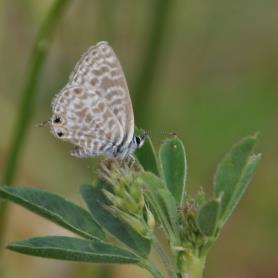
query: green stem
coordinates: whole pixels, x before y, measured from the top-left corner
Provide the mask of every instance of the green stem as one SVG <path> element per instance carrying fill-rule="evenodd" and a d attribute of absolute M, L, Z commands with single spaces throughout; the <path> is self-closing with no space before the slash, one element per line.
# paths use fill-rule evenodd
<path fill-rule="evenodd" d="M 138 265 L 143 268 L 144 268 L 150 272 L 153 276 L 155 278 L 163 278 L 162 274 L 160 272 L 153 263 L 149 262 L 151 261 L 143 260 L 145 261 L 141 261 Z"/>
<path fill-rule="evenodd" d="M 64 11 L 65 7 L 69 0 L 56 0 L 50 10 L 42 24 L 35 41 L 30 60 L 29 68 L 27 71 L 26 80 L 22 90 L 22 98 L 18 112 L 16 122 L 13 133 L 9 152 L 4 171 L 3 183 L 6 185 L 10 185 L 13 183 L 18 166 L 20 156 L 25 140 L 29 124 L 34 111 L 35 98 L 37 93 L 37 87 L 42 70 L 43 65 L 51 43 L 54 31 L 61 17 L 61 13 Z M 0 247 L 3 239 L 6 205 L 2 202 L 0 202 Z"/>
<path fill-rule="evenodd" d="M 178 261 L 178 266 L 180 270 L 180 276 L 186 278 L 202 278 L 206 260 L 206 256 L 198 257 L 191 254 L 183 254 L 179 256 Z"/>
<path fill-rule="evenodd" d="M 176 274 L 174 267 L 171 260 L 167 254 L 166 254 L 159 241 L 156 237 L 154 237 L 153 242 L 154 243 L 154 247 L 157 253 L 160 257 L 169 275 L 169 277 L 173 278 L 177 277 Z"/>
<path fill-rule="evenodd" d="M 171 5 L 174 1 L 168 0 L 155 0 L 150 2 L 154 2 L 152 11 L 153 9 L 152 19 L 148 26 L 149 30 L 149 38 L 147 38 L 147 42 L 146 51 L 144 54 L 142 59 L 143 61 L 138 71 L 138 77 L 135 83 L 134 87 L 132 91 L 134 95 L 134 100 L 136 116 L 136 122 L 139 127 L 144 125 L 144 128 L 147 128 L 149 113 L 151 106 L 149 103 L 151 96 L 151 88 L 158 62 L 161 53 L 163 42 L 165 35 L 165 30 L 168 23 L 169 13 Z"/>

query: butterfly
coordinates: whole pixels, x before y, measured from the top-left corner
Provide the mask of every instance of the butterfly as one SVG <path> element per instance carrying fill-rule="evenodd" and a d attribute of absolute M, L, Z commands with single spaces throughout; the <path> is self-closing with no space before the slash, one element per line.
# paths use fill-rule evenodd
<path fill-rule="evenodd" d="M 116 55 L 107 42 L 100 42 L 95 45 L 91 46 L 81 57 L 70 76 L 68 82 L 65 86 L 54 98 L 51 105 L 53 114 L 48 122 L 52 134 L 58 138 L 73 144 L 75 146 L 71 153 L 72 156 L 82 158 L 103 155 L 109 158 L 117 158 L 122 159 L 130 155 L 144 144 L 146 134 L 139 136 L 134 135 L 134 114 L 126 80 L 120 63 Z"/>

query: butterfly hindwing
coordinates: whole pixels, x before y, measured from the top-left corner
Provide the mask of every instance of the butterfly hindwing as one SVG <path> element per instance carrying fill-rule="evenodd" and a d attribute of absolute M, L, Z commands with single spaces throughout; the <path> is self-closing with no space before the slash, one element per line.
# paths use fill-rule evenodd
<path fill-rule="evenodd" d="M 52 103 L 53 115 L 50 121 L 51 131 L 57 137 L 73 144 L 79 148 L 79 150 L 72 153 L 77 155 L 82 153 L 93 156 L 95 155 L 106 154 L 110 152 L 124 140 L 124 132 L 117 118 L 103 99 L 95 91 L 79 86 L 66 86 L 57 96 Z"/>

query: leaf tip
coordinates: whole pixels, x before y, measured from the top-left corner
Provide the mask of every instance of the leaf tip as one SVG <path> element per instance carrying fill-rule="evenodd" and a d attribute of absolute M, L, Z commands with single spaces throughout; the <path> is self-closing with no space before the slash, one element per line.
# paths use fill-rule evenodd
<path fill-rule="evenodd" d="M 8 246 L 7 244 L 5 248 L 12 251 L 16 251 L 18 246 L 15 242 L 11 242 L 13 243 L 9 243 Z"/>

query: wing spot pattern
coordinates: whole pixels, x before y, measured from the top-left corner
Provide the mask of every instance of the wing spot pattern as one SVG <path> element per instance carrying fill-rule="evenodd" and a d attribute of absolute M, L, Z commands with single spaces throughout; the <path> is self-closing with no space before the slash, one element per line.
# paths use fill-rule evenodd
<path fill-rule="evenodd" d="M 76 152 L 82 155 L 91 155 L 100 154 L 107 150 L 115 152 L 115 147 L 120 144 L 128 144 L 133 134 L 134 124 L 132 107 L 124 75 L 119 62 L 111 47 L 104 42 L 90 48 L 80 59 L 69 78 L 69 82 L 53 101 L 52 104 L 53 111 L 60 115 L 66 119 L 64 126 L 69 135 L 62 138 L 80 147 Z"/>

